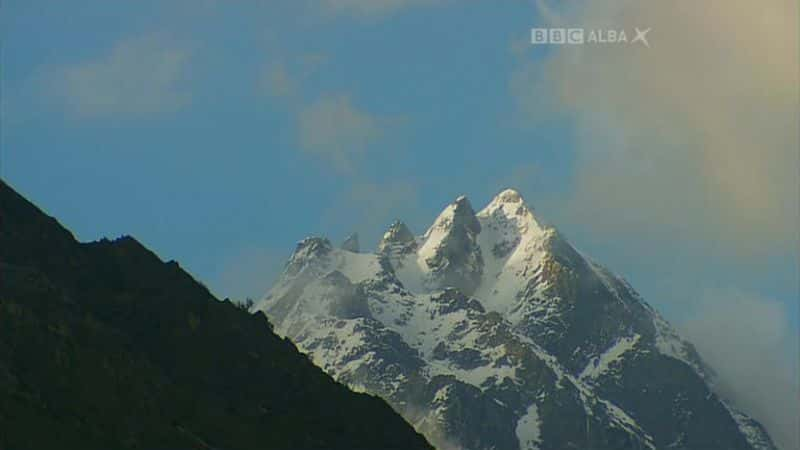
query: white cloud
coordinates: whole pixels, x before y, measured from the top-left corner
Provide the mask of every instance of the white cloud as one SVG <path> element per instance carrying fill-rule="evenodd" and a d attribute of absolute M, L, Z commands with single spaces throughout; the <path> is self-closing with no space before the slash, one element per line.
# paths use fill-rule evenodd
<path fill-rule="evenodd" d="M 160 35 L 150 35 L 120 41 L 109 53 L 97 59 L 56 69 L 52 75 L 47 78 L 48 92 L 56 97 L 71 114 L 84 117 L 123 115 L 144 115 L 174 111 L 189 102 L 189 92 L 180 85 L 189 57 L 188 51 Z"/>
<path fill-rule="evenodd" d="M 665 277 L 681 269 L 670 269 L 670 257 L 685 271 L 714 272 L 700 263 L 722 256 L 737 260 L 738 267 L 758 267 L 765 261 L 773 264 L 788 253 L 797 253 L 800 224 L 800 158 L 797 126 L 799 119 L 797 1 L 777 0 L 755 3 L 744 0 L 665 1 L 615 0 L 584 0 L 558 5 L 539 0 L 540 12 L 550 22 L 531 26 L 619 29 L 649 28 L 649 49 L 641 45 L 552 45 L 539 61 L 522 62 L 508 82 L 524 119 L 538 124 L 556 117 L 574 123 L 575 156 L 572 192 L 565 194 L 560 221 L 584 225 L 602 241 L 619 241 L 626 252 L 652 256 L 653 247 L 659 248 L 659 259 Z M 736 291 L 707 293 L 683 328 L 707 361 L 720 372 L 720 391 L 765 424 L 773 437 L 787 450 L 798 448 L 797 336 L 791 332 L 782 303 Z M 682 273 L 675 286 L 703 283 Z M 678 257 L 709 249 L 715 256 L 704 255 L 696 260 Z"/>
<path fill-rule="evenodd" d="M 298 127 L 301 149 L 310 155 L 321 158 L 333 164 L 335 168 L 341 171 L 350 172 L 365 153 L 368 146 L 384 133 L 379 119 L 356 107 L 348 96 L 339 94 L 323 96 L 312 104 L 302 107 L 298 114 Z"/>
<path fill-rule="evenodd" d="M 527 120 L 536 121 L 558 113 L 576 123 L 576 184 L 569 203 L 574 222 L 590 221 L 594 231 L 620 236 L 645 233 L 672 242 L 694 238 L 711 240 L 743 256 L 784 250 L 798 242 L 800 192 L 798 174 L 798 90 L 797 3 L 793 0 L 774 0 L 756 3 L 746 0 L 724 0 L 643 2 L 639 0 L 592 0 L 572 3 L 567 11 L 546 10 L 556 26 L 595 28 L 653 28 L 648 35 L 650 49 L 640 45 L 571 45 L 552 47 L 542 62 L 522 64 L 510 80 L 510 88 Z"/>
<path fill-rule="evenodd" d="M 296 122 L 299 150 L 325 164 L 330 168 L 341 173 L 352 175 L 373 144 L 385 134 L 386 128 L 392 121 L 385 118 L 376 116 L 356 105 L 348 94 L 327 92 L 314 97 L 314 101 L 307 101 L 309 80 L 329 61 L 325 54 L 309 53 L 285 61 L 278 59 L 264 64 L 258 86 L 258 90 L 272 97 L 286 100 L 283 105 Z"/>
<path fill-rule="evenodd" d="M 785 308 L 781 303 L 738 291 L 711 291 L 706 293 L 696 307 L 692 318 L 682 326 L 686 335 L 696 346 L 701 355 L 719 374 L 719 389 L 722 395 L 732 399 L 737 405 L 763 423 L 780 447 L 787 450 L 800 448 L 800 425 L 799 418 L 800 391 L 797 366 L 798 346 L 796 337 L 790 332 Z M 787 353 L 794 356 L 787 359 Z"/>

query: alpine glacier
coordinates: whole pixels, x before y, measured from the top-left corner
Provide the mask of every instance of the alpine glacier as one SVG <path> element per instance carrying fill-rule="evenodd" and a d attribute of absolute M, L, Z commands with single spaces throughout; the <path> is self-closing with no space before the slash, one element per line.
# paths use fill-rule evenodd
<path fill-rule="evenodd" d="M 325 238 L 311 237 L 300 242 L 277 283 L 253 309 L 266 312 L 278 334 L 288 337 L 320 367 L 351 388 L 383 397 L 439 449 L 488 450 L 638 449 L 733 450 L 772 450 L 776 448 L 762 426 L 714 393 L 714 375 L 691 346 L 623 280 L 576 250 L 556 229 L 542 224 L 517 191 L 506 189 L 477 214 L 463 195 L 446 207 L 422 236 L 415 236 L 402 221 L 391 224 L 373 253 L 359 253 L 357 237 L 352 236 L 338 249 Z"/>

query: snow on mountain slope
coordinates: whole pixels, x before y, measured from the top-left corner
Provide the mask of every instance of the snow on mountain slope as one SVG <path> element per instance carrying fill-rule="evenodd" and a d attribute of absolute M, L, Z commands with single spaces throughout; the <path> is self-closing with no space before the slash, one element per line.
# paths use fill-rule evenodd
<path fill-rule="evenodd" d="M 272 319 L 276 332 L 293 340 L 312 360 L 338 380 L 386 399 L 439 448 L 456 449 L 674 448 L 691 449 L 773 449 L 770 439 L 756 421 L 733 410 L 714 394 L 709 383 L 713 376 L 690 345 L 680 338 L 673 328 L 624 281 L 574 249 L 555 229 L 543 226 L 517 192 L 505 189 L 477 214 L 464 196 L 447 206 L 423 235 L 416 238 L 401 221 L 391 224 L 374 253 L 358 253 L 351 238 L 343 248 L 335 248 L 324 238 L 309 238 L 299 243 L 279 281 L 256 306 Z"/>
<path fill-rule="evenodd" d="M 538 450 L 539 448 L 540 435 L 538 409 L 536 405 L 532 404 L 527 410 L 525 415 L 522 416 L 518 422 L 516 428 L 516 432 L 520 445 L 520 450 Z"/>
<path fill-rule="evenodd" d="M 604 374 L 621 358 L 624 357 L 625 353 L 634 348 L 640 338 L 638 334 L 631 337 L 624 337 L 620 339 L 611 347 L 602 354 L 592 359 L 591 361 L 581 373 L 579 379 L 595 379 Z"/>
<path fill-rule="evenodd" d="M 505 314 L 517 306 L 518 293 L 525 288 L 527 282 L 540 268 L 546 253 L 544 244 L 550 233 L 540 226 L 518 193 L 512 190 L 506 190 L 501 193 L 477 215 L 483 231 L 479 236 L 479 244 L 485 255 L 486 266 L 479 290 L 475 295 L 482 300 L 487 308 Z"/>

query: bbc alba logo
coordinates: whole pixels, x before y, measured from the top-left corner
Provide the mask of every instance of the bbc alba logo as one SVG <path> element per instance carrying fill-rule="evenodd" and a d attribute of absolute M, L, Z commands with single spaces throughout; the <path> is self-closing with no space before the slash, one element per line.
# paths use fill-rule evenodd
<path fill-rule="evenodd" d="M 573 28 L 531 28 L 531 43 L 536 45 L 549 44 L 561 45 L 606 44 L 635 44 L 640 43 L 645 47 L 649 48 L 649 44 L 647 35 L 652 28 L 647 28 L 641 29 L 637 27 L 634 30 L 633 38 L 629 40 L 629 34 L 623 29 L 595 29 Z"/>

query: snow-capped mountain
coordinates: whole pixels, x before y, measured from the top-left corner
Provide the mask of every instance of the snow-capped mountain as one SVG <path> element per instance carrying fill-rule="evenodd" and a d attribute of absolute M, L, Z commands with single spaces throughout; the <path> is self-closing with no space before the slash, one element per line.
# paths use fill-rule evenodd
<path fill-rule="evenodd" d="M 439 449 L 693 449 L 775 449 L 762 426 L 713 393 L 713 375 L 692 347 L 623 280 L 579 252 L 554 229 L 543 225 L 517 192 L 506 189 L 477 214 L 464 196 L 447 206 L 423 235 L 417 237 L 400 221 L 388 228 L 374 253 L 358 253 L 357 237 L 348 238 L 342 248 L 334 248 L 326 238 L 308 238 L 300 242 L 277 283 L 254 308 L 266 312 L 278 333 L 288 337 L 318 365 L 349 387 L 382 396 Z"/>

